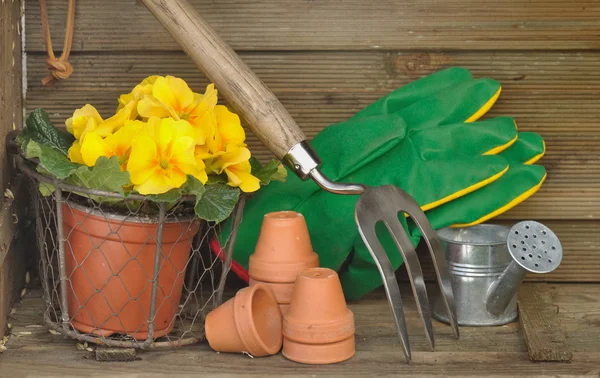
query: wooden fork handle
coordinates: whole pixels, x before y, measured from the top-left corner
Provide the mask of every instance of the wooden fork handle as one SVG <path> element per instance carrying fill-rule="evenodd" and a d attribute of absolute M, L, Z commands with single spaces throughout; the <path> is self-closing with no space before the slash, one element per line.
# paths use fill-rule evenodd
<path fill-rule="evenodd" d="M 274 155 L 281 160 L 292 147 L 306 139 L 304 134 L 287 111 L 275 96 L 241 59 L 214 31 L 186 0 L 141 0 L 145 5 L 183 48 L 197 66 L 216 86 L 218 90 L 237 113 L 245 119 L 249 128 Z"/>

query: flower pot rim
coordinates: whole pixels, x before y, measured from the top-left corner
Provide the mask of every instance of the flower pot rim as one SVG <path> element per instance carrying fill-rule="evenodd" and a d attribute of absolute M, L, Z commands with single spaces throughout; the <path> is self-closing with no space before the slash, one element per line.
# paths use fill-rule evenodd
<path fill-rule="evenodd" d="M 91 215 L 121 222 L 125 222 L 145 224 L 158 224 L 159 220 L 158 215 L 152 216 L 141 217 L 138 215 L 125 215 L 117 214 L 109 210 L 99 210 L 83 205 L 71 200 L 66 200 L 63 204 L 63 206 L 68 205 L 68 206 Z M 196 217 L 194 213 L 175 218 L 171 217 L 165 217 L 164 223 L 178 223 L 196 220 L 203 222 L 201 219 Z"/>

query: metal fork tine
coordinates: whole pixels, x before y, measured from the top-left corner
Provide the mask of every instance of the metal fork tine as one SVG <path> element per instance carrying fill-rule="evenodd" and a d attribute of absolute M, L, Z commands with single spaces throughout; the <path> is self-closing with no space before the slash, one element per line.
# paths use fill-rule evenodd
<path fill-rule="evenodd" d="M 425 328 L 426 336 L 432 350 L 433 350 L 435 345 L 432 322 L 432 317 L 428 299 L 427 290 L 423 275 L 421 266 L 417 255 L 415 249 L 398 219 L 398 213 L 393 209 L 389 209 L 392 214 L 386 214 L 385 221 L 388 229 L 393 238 L 395 243 L 403 258 L 413 291 L 418 311 Z"/>
<path fill-rule="evenodd" d="M 378 240 L 375 229 L 375 224 L 380 220 L 370 216 L 358 216 L 360 211 L 359 201 L 356 207 L 355 214 L 359 232 L 373 259 L 380 273 L 393 316 L 395 320 L 397 330 L 406 360 L 409 364 L 411 360 L 411 355 L 407 329 L 403 309 L 401 295 L 394 271 L 385 251 Z"/>
<path fill-rule="evenodd" d="M 432 258 L 438 284 L 440 288 L 447 313 L 455 337 L 459 338 L 459 331 L 457 319 L 456 308 L 451 281 L 442 248 L 436 233 L 431 226 L 428 220 L 418 204 L 415 200 L 396 187 L 398 193 L 404 195 L 404 211 L 413 219 L 414 223 L 418 226 L 427 245 Z"/>

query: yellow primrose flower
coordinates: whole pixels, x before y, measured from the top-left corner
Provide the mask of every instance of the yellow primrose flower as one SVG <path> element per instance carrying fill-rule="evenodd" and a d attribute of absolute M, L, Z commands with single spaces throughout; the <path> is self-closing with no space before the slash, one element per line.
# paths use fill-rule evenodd
<path fill-rule="evenodd" d="M 145 132 L 141 133 L 132 140 L 132 146 L 127 169 L 136 190 L 142 194 L 158 194 L 166 192 L 171 189 L 181 187 L 185 182 L 189 173 L 205 184 L 208 179 L 204 164 L 197 165 L 194 155 L 195 142 L 191 126 L 185 121 L 176 121 L 171 118 L 161 119 L 154 117 L 149 119 Z"/>
<path fill-rule="evenodd" d="M 241 125 L 240 119 L 238 115 L 228 110 L 226 106 L 220 105 L 216 105 L 214 111 L 216 123 L 214 129 L 209 131 L 205 144 L 197 145 L 195 155 L 197 160 L 204 160 L 216 157 L 225 153 L 226 147 L 230 143 L 242 147 L 246 147 L 245 140 L 245 132 Z"/>
<path fill-rule="evenodd" d="M 98 158 L 102 156 L 109 158 L 116 155 L 118 157 L 122 172 L 126 170 L 131 147 L 132 139 L 143 130 L 146 124 L 142 122 L 127 120 L 125 125 L 113 134 L 103 138 L 95 131 L 89 132 L 85 137 L 81 143 L 80 154 L 83 163 L 89 166 L 94 166 Z"/>
<path fill-rule="evenodd" d="M 97 111 L 92 105 L 86 104 L 85 106 L 75 111 L 72 117 L 66 120 L 67 131 L 74 135 L 76 139 L 82 141 L 88 132 L 95 132 L 101 137 L 106 137 L 122 127 L 126 120 L 130 119 L 131 113 L 135 106 L 135 104 L 128 104 L 111 117 L 105 120 L 103 120 Z"/>
<path fill-rule="evenodd" d="M 124 107 L 129 104 L 133 104 L 133 108 L 131 114 L 131 119 L 135 119 L 138 115 L 137 108 L 137 104 L 144 96 L 152 93 L 153 83 L 161 76 L 155 75 L 146 78 L 139 84 L 135 86 L 131 92 L 127 94 L 123 94 L 119 97 L 118 102 L 119 104 L 117 110 L 118 111 Z"/>
<path fill-rule="evenodd" d="M 96 130 L 103 120 L 96 109 L 91 104 L 86 104 L 81 108 L 74 111 L 73 116 L 67 119 L 65 123 L 68 132 L 75 136 L 78 141 L 83 134 L 89 130 Z"/>
<path fill-rule="evenodd" d="M 203 144 L 205 136 L 209 133 L 212 128 L 215 121 L 213 113 L 214 108 L 217 102 L 217 91 L 212 84 L 208 85 L 204 94 L 202 95 L 195 93 L 191 90 L 184 80 L 171 76 L 157 78 L 153 85 L 151 95 L 146 95 L 138 102 L 137 109 L 140 116 L 148 118 L 153 116 L 161 118 L 171 117 L 175 120 L 187 120 L 196 130 L 195 140 L 199 144 Z"/>
<path fill-rule="evenodd" d="M 251 155 L 250 151 L 245 147 L 238 146 L 230 142 L 226 147 L 225 153 L 220 155 L 211 161 L 209 169 L 219 174 L 225 172 L 228 177 L 228 185 L 235 187 L 239 187 L 243 192 L 254 192 L 260 188 L 260 180 L 251 174 L 251 166 L 249 162 Z"/>

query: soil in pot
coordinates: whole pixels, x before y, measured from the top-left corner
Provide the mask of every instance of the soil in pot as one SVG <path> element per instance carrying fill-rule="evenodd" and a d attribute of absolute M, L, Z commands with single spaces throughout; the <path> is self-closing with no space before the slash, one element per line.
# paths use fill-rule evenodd
<path fill-rule="evenodd" d="M 146 219 L 142 220 L 133 218 L 102 213 L 68 202 L 63 205 L 63 223 L 64 227 L 66 270 L 68 282 L 68 309 L 73 327 L 82 332 L 105 336 L 117 333 L 124 334 L 142 341 L 148 337 L 152 284 L 155 262 L 158 224 Z M 184 276 L 192 245 L 192 240 L 199 228 L 199 222 L 188 219 L 180 222 L 166 222 L 163 228 L 162 247 L 156 304 L 154 339 L 166 335 L 173 329 L 182 291 Z"/>

